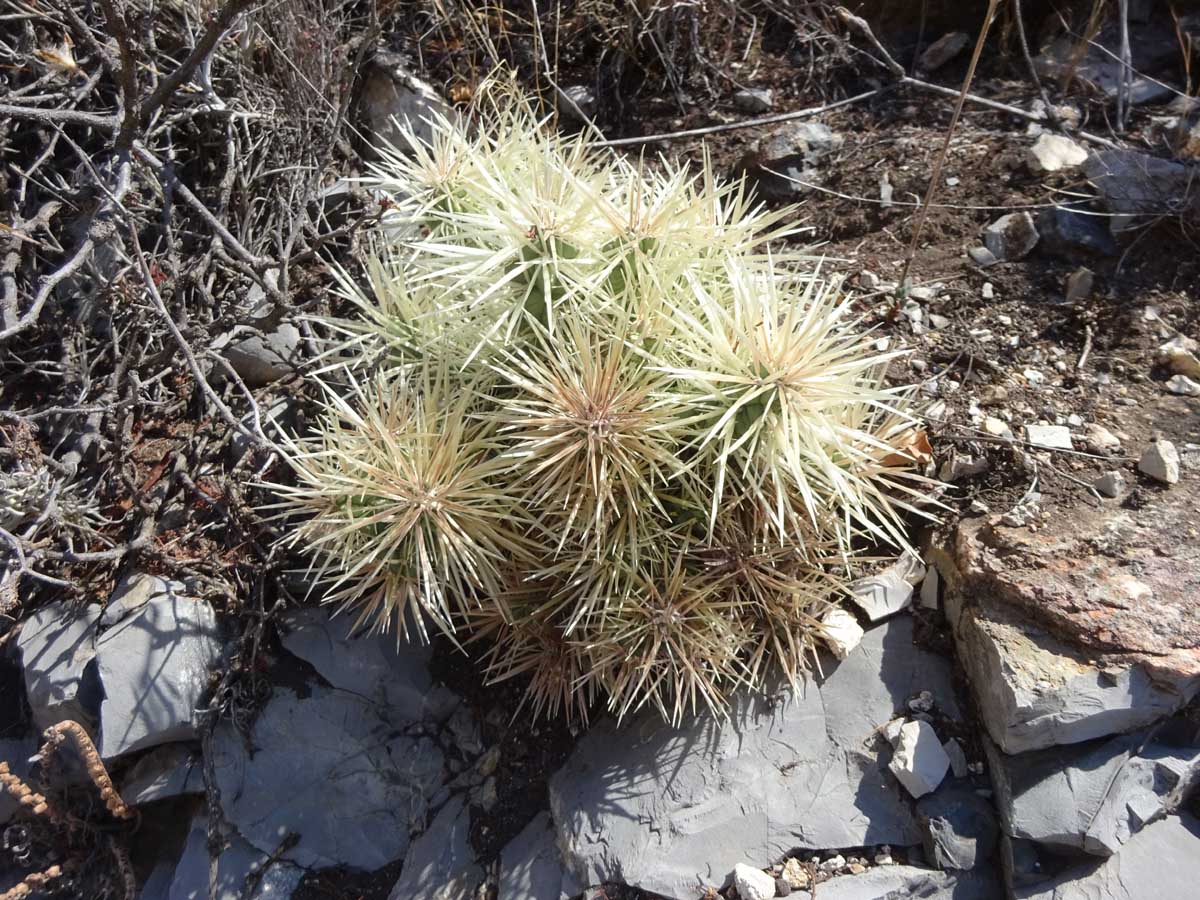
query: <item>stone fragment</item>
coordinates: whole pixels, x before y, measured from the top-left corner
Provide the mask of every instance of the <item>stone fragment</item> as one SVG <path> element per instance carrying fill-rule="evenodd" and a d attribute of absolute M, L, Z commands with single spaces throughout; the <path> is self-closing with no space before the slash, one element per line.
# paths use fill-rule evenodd
<path fill-rule="evenodd" d="M 820 636 L 838 659 L 846 659 L 863 638 L 864 631 L 852 614 L 842 609 L 832 609 L 822 618 Z"/>
<path fill-rule="evenodd" d="M 1197 355 L 1197 341 L 1182 335 L 1178 335 L 1159 347 L 1157 354 L 1157 362 L 1167 367 L 1172 373 L 1187 376 L 1191 378 L 1200 378 L 1200 359 Z"/>
<path fill-rule="evenodd" d="M 90 604 L 78 611 L 63 601 L 48 604 L 38 609 L 24 621 L 16 638 L 17 655 L 23 668 L 26 692 L 35 727 L 40 732 L 63 720 L 72 719 L 88 727 L 95 723 L 101 698 L 94 679 L 85 675 L 95 655 L 94 630 L 101 613 L 100 605 Z"/>
<path fill-rule="evenodd" d="M 220 339 L 214 343 L 214 349 L 219 349 L 236 374 L 251 388 L 261 387 L 294 374 L 301 360 L 301 334 L 297 327 L 286 322 L 265 333 L 257 333 L 247 337 L 226 342 Z"/>
<path fill-rule="evenodd" d="M 7 764 L 9 772 L 19 778 L 27 779 L 30 769 L 30 760 L 38 750 L 37 742 L 32 738 L 15 740 L 0 740 L 0 761 Z M 6 824 L 13 818 L 19 807 L 19 803 L 6 791 L 0 788 L 0 827 Z"/>
<path fill-rule="evenodd" d="M 1150 825 L 1125 844 L 1120 853 L 1099 863 L 1088 863 L 1072 868 L 1051 880 L 1014 891 L 1014 900 L 1150 900 L 1194 897 L 1200 878 L 1200 820 L 1186 813 L 1178 816 L 1171 816 Z"/>
<path fill-rule="evenodd" d="M 1013 436 L 1010 426 L 1002 419 L 993 416 L 989 416 L 984 418 L 984 429 L 987 434 L 994 436 L 1007 438 L 1011 440 Z"/>
<path fill-rule="evenodd" d="M 940 577 L 935 566 L 930 566 L 922 583 L 920 593 L 920 607 L 927 609 L 936 610 L 939 605 L 939 589 Z"/>
<path fill-rule="evenodd" d="M 259 851 L 275 852 L 282 832 L 300 835 L 286 857 L 304 867 L 349 866 L 373 871 L 404 855 L 411 835 L 424 821 L 430 798 L 439 790 L 443 779 L 443 755 L 435 740 L 421 733 L 429 727 L 347 691 L 310 685 L 303 698 L 289 688 L 278 687 L 256 719 L 248 738 L 255 752 L 249 756 L 242 736 L 232 724 L 222 720 L 214 734 L 214 760 L 225 816 Z M 311 789 L 297 791 L 297 785 L 311 785 Z"/>
<path fill-rule="evenodd" d="M 1071 138 L 1061 135 L 1043 132 L 1028 151 L 1027 163 L 1033 173 L 1054 172 L 1083 165 L 1087 158 L 1087 151 Z"/>
<path fill-rule="evenodd" d="M 902 726 L 896 748 L 889 769 L 913 797 L 919 798 L 936 789 L 943 779 L 949 766 L 949 760 L 931 724 L 923 721 L 911 721 Z"/>
<path fill-rule="evenodd" d="M 560 103 L 559 110 L 568 120 L 583 124 L 594 117 L 598 109 L 598 100 L 592 88 L 586 85 L 579 84 L 566 87 L 563 92 L 568 102 Z M 584 118 L 580 120 L 580 113 Z"/>
<path fill-rule="evenodd" d="M 97 748 L 104 759 L 164 743 L 195 738 L 194 714 L 207 687 L 210 669 L 217 663 L 221 647 L 217 618 L 207 601 L 183 597 L 173 592 L 150 597 L 149 601 L 102 634 L 96 641 L 97 672 L 104 695 L 100 710 L 100 737 Z"/>
<path fill-rule="evenodd" d="M 578 882 L 589 884 L 617 881 L 671 897 L 697 897 L 707 885 L 719 886 L 737 862 L 781 859 L 797 848 L 817 849 L 882 844 L 910 847 L 921 839 L 912 815 L 895 782 L 883 771 L 887 760 L 864 752 L 884 724 L 919 690 L 931 690 L 942 715 L 958 718 L 947 662 L 912 645 L 912 617 L 900 615 L 868 631 L 858 650 L 841 663 L 823 656 L 819 671 L 798 693 L 784 693 L 779 702 L 764 703 L 759 695 L 735 694 L 727 721 L 702 714 L 682 728 L 669 728 L 651 711 L 617 726 L 609 719 L 594 723 L 550 784 L 551 807 L 565 866 Z"/>
<path fill-rule="evenodd" d="M 917 804 L 917 813 L 924 832 L 923 843 L 927 859 L 940 869 L 968 870 L 984 864 L 994 850 L 999 831 L 991 804 L 968 788 L 948 786 L 920 799 Z"/>
<path fill-rule="evenodd" d="M 1098 493 L 1105 497 L 1116 498 L 1124 492 L 1127 486 L 1124 475 L 1119 471 L 1114 470 L 1106 473 L 1095 480 L 1092 485 Z"/>
<path fill-rule="evenodd" d="M 1121 451 L 1121 440 L 1108 429 L 1097 423 L 1088 423 L 1082 433 L 1082 438 L 1085 448 L 1090 452 L 1098 454 L 1111 454 Z"/>
<path fill-rule="evenodd" d="M 943 743 L 943 748 L 950 762 L 951 772 L 955 778 L 964 778 L 971 774 L 965 753 L 957 739 L 951 738 Z"/>
<path fill-rule="evenodd" d="M 953 482 L 985 472 L 989 469 L 988 459 L 984 456 L 977 457 L 952 451 L 950 456 L 941 466 L 938 473 L 938 478 L 945 482 Z"/>
<path fill-rule="evenodd" d="M 1177 483 L 1180 478 L 1180 458 L 1174 444 L 1166 440 L 1156 440 L 1149 445 L 1143 453 L 1138 464 L 1139 471 L 1155 480 L 1168 485 Z"/>
<path fill-rule="evenodd" d="M 228 844 L 217 859 L 216 884 L 210 886 L 210 858 L 207 843 L 207 817 L 202 815 L 194 819 L 181 857 L 174 870 L 166 900 L 265 900 L 288 900 L 298 888 L 304 874 L 302 869 L 288 862 L 274 859 L 270 854 L 257 851 L 235 834 L 228 839 Z"/>
<path fill-rule="evenodd" d="M 152 599 L 187 593 L 182 583 L 143 573 L 134 573 L 123 578 L 113 590 L 99 620 L 101 628 L 109 628 L 139 609 Z"/>
<path fill-rule="evenodd" d="M 449 117 L 454 113 L 432 86 L 415 76 L 403 57 L 389 52 L 377 52 L 363 77 L 360 105 L 372 148 L 388 147 L 409 154 L 415 149 L 409 136 L 424 144 L 432 144 L 433 127 L 430 120 L 440 116 Z"/>
<path fill-rule="evenodd" d="M 782 870 L 782 876 L 786 881 L 792 890 L 799 890 L 807 887 L 810 879 L 808 872 L 795 857 L 788 857 L 785 861 Z"/>
<path fill-rule="evenodd" d="M 1173 375 L 1166 383 L 1166 389 L 1171 393 L 1184 396 L 1200 396 L 1200 384 L 1184 375 Z"/>
<path fill-rule="evenodd" d="M 772 900 L 776 895 L 775 879 L 761 870 L 739 862 L 734 868 L 732 879 L 741 900 Z"/>
<path fill-rule="evenodd" d="M 759 114 L 767 112 L 773 107 L 773 92 L 769 89 L 740 89 L 733 94 L 733 103 L 738 109 L 749 114 Z"/>
<path fill-rule="evenodd" d="M 1109 256 L 1115 255 L 1117 249 L 1115 241 L 1107 228 L 1103 217 L 1089 214 L 1083 210 L 1060 207 L 1053 207 L 1039 211 L 1037 221 L 1037 228 L 1040 238 L 1040 245 L 1043 251 L 1052 255 L 1072 260 L 1082 253 Z"/>
<path fill-rule="evenodd" d="M 909 900 L 916 897 L 925 900 L 1003 900 L 1003 887 L 994 875 L 982 869 L 969 872 L 943 872 L 907 865 L 890 865 L 870 869 L 860 875 L 842 875 L 821 883 L 817 892 L 819 900 Z"/>
<path fill-rule="evenodd" d="M 988 226 L 984 232 L 984 240 L 987 248 L 999 261 L 1010 261 L 1022 259 L 1030 253 L 1038 243 L 1039 236 L 1031 215 L 1027 212 L 1017 212 L 1004 215 Z"/>
<path fill-rule="evenodd" d="M 819 166 L 825 158 L 839 150 L 844 142 L 844 137 L 819 122 L 794 122 L 782 126 L 760 143 L 748 162 L 747 168 L 753 173 L 758 185 L 767 195 L 779 198 L 790 198 L 808 193 L 812 188 L 808 186 L 819 178 Z"/>
<path fill-rule="evenodd" d="M 524 900 L 559 900 L 567 895 L 563 889 L 563 868 L 561 856 L 556 844 L 552 821 L 548 812 L 541 812 L 501 851 L 498 895 L 500 899 L 517 898 Z"/>
<path fill-rule="evenodd" d="M 940 68 L 962 52 L 968 45 L 970 40 L 967 34 L 960 32 L 949 32 L 936 40 L 921 53 L 918 63 L 919 68 L 925 72 L 932 72 Z"/>
<path fill-rule="evenodd" d="M 996 255 L 987 246 L 976 246 L 968 249 L 968 256 L 975 264 L 981 267 L 987 267 L 993 265 L 999 261 Z"/>
<path fill-rule="evenodd" d="M 389 900 L 408 900 L 419 897 L 425 900 L 473 900 L 477 887 L 485 881 L 485 872 L 475 859 L 469 840 L 470 814 L 462 798 L 457 796 L 446 803 L 426 830 L 413 842 L 405 856 L 400 878 L 389 895 Z"/>
<path fill-rule="evenodd" d="M 1109 210 L 1118 216 L 1109 225 L 1113 231 L 1132 227 L 1136 219 L 1148 216 L 1176 216 L 1193 214 L 1200 209 L 1200 196 L 1191 188 L 1195 175 L 1190 166 L 1137 151 L 1121 149 L 1101 149 L 1090 154 L 1083 168 L 1086 176 L 1098 190 Z"/>
<path fill-rule="evenodd" d="M 1051 42 L 1033 61 L 1040 76 L 1048 81 L 1066 77 L 1085 85 L 1093 92 L 1110 103 L 1115 103 L 1124 73 L 1121 61 L 1122 32 L 1114 22 L 1093 35 L 1083 50 L 1073 35 L 1064 35 Z M 1170 78 L 1163 70 L 1172 60 L 1172 30 L 1169 24 L 1170 19 L 1137 24 L 1131 13 L 1126 35 L 1129 45 L 1131 65 L 1126 80 L 1129 102 L 1134 105 L 1147 104 L 1170 97 L 1174 89 L 1164 80 Z"/>
<path fill-rule="evenodd" d="M 849 585 L 850 598 L 868 617 L 873 624 L 908 607 L 911 603 L 913 592 L 913 585 L 893 570 L 888 570 L 877 575 L 859 579 Z"/>
<path fill-rule="evenodd" d="M 1032 424 L 1025 426 L 1026 440 L 1034 446 L 1049 449 L 1064 449 L 1069 450 L 1073 449 L 1070 429 L 1065 426 Z"/>
<path fill-rule="evenodd" d="M 1089 298 L 1093 290 L 1095 278 L 1093 272 L 1085 267 L 1079 267 L 1066 278 L 1065 293 L 1065 299 L 1067 303 L 1077 303 Z"/>
<path fill-rule="evenodd" d="M 139 759 L 122 778 L 120 784 L 120 794 L 127 805 L 133 806 L 187 794 L 204 794 L 203 768 L 198 748 L 188 743 L 173 743 L 154 748 Z"/>

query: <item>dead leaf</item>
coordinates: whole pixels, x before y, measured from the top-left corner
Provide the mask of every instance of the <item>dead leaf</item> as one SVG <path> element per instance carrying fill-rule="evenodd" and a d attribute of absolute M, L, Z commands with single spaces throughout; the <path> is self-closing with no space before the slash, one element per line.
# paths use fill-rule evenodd
<path fill-rule="evenodd" d="M 927 432 L 923 429 L 912 429 L 901 436 L 900 442 L 896 447 L 896 452 L 888 455 L 881 461 L 884 466 L 909 466 L 915 464 L 924 465 L 932 460 L 932 447 L 928 439 Z"/>

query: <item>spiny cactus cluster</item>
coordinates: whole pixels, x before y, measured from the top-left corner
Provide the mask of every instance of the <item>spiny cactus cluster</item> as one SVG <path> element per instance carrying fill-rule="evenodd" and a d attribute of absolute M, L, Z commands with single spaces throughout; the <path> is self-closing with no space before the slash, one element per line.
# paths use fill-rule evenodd
<path fill-rule="evenodd" d="M 754 204 L 741 183 L 719 184 L 708 165 L 697 175 L 663 161 L 645 165 L 555 134 L 510 92 L 492 91 L 476 126 L 438 119 L 432 144 L 386 154 L 371 181 L 395 201 L 371 240 L 365 285 L 341 272 L 340 287 L 358 314 L 324 324 L 342 338 L 329 369 L 325 414 L 314 433 L 289 444 L 295 482 L 275 486 L 294 527 L 286 540 L 311 554 L 328 600 L 357 611 L 362 621 L 427 637 L 428 622 L 480 653 L 493 679 L 527 676 L 533 711 L 583 718 L 595 698 L 620 716 L 650 704 L 673 722 L 702 706 L 720 710 L 733 687 L 762 685 L 775 669 L 793 681 L 802 676 L 851 559 L 865 547 L 904 543 L 901 515 L 921 505 L 929 489 L 913 471 L 914 421 L 903 412 L 905 394 L 882 383 L 890 354 L 857 332 L 839 288 L 803 257 L 774 251 L 794 210 L 770 212 Z"/>

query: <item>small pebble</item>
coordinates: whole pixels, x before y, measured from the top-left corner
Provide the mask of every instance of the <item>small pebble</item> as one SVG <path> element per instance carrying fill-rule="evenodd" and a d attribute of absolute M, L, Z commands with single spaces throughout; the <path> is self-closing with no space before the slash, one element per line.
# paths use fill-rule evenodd
<path fill-rule="evenodd" d="M 994 299 L 995 295 L 994 286 L 991 282 L 984 282 L 982 286 L 981 293 L 983 299 L 988 300 Z M 1002 315 L 1001 319 L 1009 318 Z M 1005 324 L 1011 324 L 1011 319 L 1010 321 Z"/>
<path fill-rule="evenodd" d="M 1124 492 L 1127 484 L 1122 473 L 1118 471 L 1109 471 L 1093 482 L 1094 489 L 1103 496 L 1114 499 Z"/>
<path fill-rule="evenodd" d="M 820 867 L 823 871 L 832 872 L 839 870 L 846 866 L 846 861 L 844 857 L 838 854 L 820 863 Z"/>
<path fill-rule="evenodd" d="M 931 691 L 921 691 L 918 695 L 908 700 L 907 704 L 909 709 L 915 712 L 928 712 L 932 710 L 934 706 L 934 699 Z"/>
<path fill-rule="evenodd" d="M 1138 470 L 1157 481 L 1170 485 L 1177 483 L 1180 478 L 1180 460 L 1178 452 L 1175 447 L 1170 441 L 1162 440 L 1156 440 L 1143 452 L 1138 465 Z"/>
<path fill-rule="evenodd" d="M 856 875 L 864 873 L 866 871 L 866 867 L 857 863 L 853 863 L 848 866 L 849 873 Z"/>
<path fill-rule="evenodd" d="M 1045 381 L 1045 376 L 1039 371 L 1031 368 L 1023 370 L 1023 374 L 1027 381 L 1032 385 L 1042 385 Z"/>
<path fill-rule="evenodd" d="M 781 877 L 777 877 L 775 880 L 776 894 L 777 897 L 784 897 L 789 896 L 792 891 L 792 887 L 787 880 Z"/>
<path fill-rule="evenodd" d="M 1180 374 L 1172 377 L 1167 381 L 1166 386 L 1167 390 L 1173 394 L 1187 396 L 1200 396 L 1200 384 L 1184 375 Z M 942 317 L 930 316 L 930 323 L 935 327 L 942 327 L 935 324 L 934 320 Z"/>

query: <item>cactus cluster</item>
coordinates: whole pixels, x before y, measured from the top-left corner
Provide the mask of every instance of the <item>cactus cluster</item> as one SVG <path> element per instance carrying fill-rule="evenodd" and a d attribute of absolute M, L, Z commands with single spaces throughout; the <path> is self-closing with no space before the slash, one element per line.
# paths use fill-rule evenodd
<path fill-rule="evenodd" d="M 294 479 L 274 487 L 293 526 L 285 540 L 309 553 L 328 598 L 374 626 L 427 637 L 430 623 L 481 656 L 492 678 L 526 677 L 533 711 L 582 719 L 598 699 L 619 716 L 649 705 L 674 722 L 699 708 L 721 709 L 733 687 L 762 685 L 776 671 L 793 681 L 803 676 L 852 558 L 881 543 L 904 545 L 903 515 L 921 507 L 929 488 L 914 471 L 914 419 L 905 412 L 907 394 L 882 381 L 891 353 L 856 328 L 849 302 L 811 259 L 780 249 L 796 210 L 769 211 L 755 204 L 742 183 L 719 183 L 707 164 L 697 174 L 663 160 L 648 164 L 556 134 L 510 91 L 483 92 L 476 121 L 437 119 L 432 143 L 385 153 L 371 180 L 392 204 L 370 240 L 363 279 L 339 272 L 340 287 L 356 314 L 323 323 L 339 341 L 326 370 L 325 410 L 313 432 L 288 444 Z"/>

